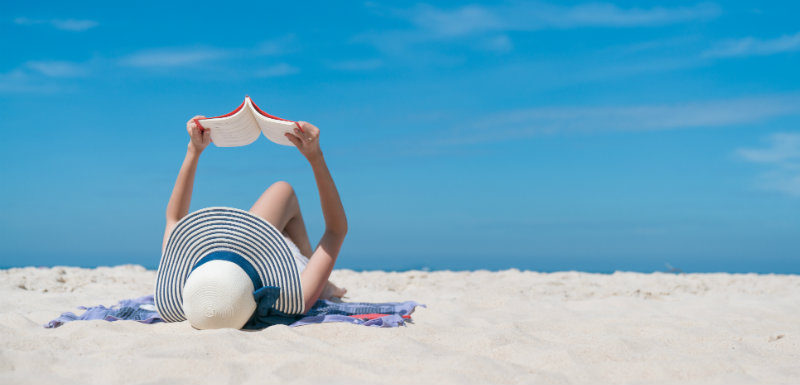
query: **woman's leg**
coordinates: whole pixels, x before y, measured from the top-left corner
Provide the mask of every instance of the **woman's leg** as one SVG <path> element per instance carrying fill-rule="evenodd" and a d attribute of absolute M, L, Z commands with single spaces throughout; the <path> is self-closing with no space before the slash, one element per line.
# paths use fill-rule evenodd
<path fill-rule="evenodd" d="M 280 181 L 271 185 L 261 196 L 251 208 L 250 212 L 263 218 L 272 224 L 295 243 L 303 255 L 310 259 L 313 252 L 299 206 L 299 202 L 293 189 L 289 183 Z M 320 299 L 327 299 L 344 296 L 347 290 L 339 287 L 328 281 L 320 296 Z"/>
<path fill-rule="evenodd" d="M 298 247 L 303 255 L 310 257 L 312 250 L 300 209 L 298 200 L 293 189 L 289 183 L 281 181 L 273 184 L 268 188 L 264 192 L 251 208 L 250 212 L 263 218 L 272 224 L 280 231 L 291 239 Z"/>

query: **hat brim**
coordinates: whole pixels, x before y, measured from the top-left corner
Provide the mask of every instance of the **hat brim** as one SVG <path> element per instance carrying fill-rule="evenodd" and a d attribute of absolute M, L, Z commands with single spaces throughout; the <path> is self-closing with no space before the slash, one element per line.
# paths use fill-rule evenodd
<path fill-rule="evenodd" d="M 288 314 L 303 314 L 304 304 L 299 272 L 290 249 L 283 235 L 269 222 L 247 211 L 229 207 L 209 207 L 189 214 L 180 220 L 170 234 L 159 264 L 155 292 L 155 305 L 162 318 L 168 322 L 179 322 L 187 319 L 182 307 L 183 301 L 183 289 L 187 278 L 196 263 L 205 256 L 216 251 L 230 251 L 238 254 L 252 264 L 265 286 L 276 286 L 281 288 L 280 295 L 274 306 L 275 309 Z"/>

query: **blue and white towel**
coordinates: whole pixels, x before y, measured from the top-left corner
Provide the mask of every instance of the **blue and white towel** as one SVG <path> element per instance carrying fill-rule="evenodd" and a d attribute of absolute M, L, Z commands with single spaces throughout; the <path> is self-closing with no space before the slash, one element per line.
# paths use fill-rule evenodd
<path fill-rule="evenodd" d="M 425 307 L 426 306 L 413 301 L 386 303 L 340 303 L 323 300 L 318 300 L 309 312 L 286 322 L 287 325 L 293 327 L 305 325 L 332 322 L 344 322 L 366 326 L 381 327 L 396 327 L 404 325 L 407 319 L 402 318 L 411 314 L 417 306 Z M 80 306 L 85 312 L 79 316 L 71 312 L 66 312 L 57 318 L 44 325 L 45 328 L 54 328 L 62 325 L 67 322 L 78 320 L 104 320 L 109 321 L 130 320 L 148 324 L 152 323 L 163 322 L 155 307 L 153 294 L 138 298 L 122 300 L 118 304 L 108 308 L 102 305 L 91 307 Z M 372 313 L 387 314 L 384 316 L 368 320 L 351 317 L 351 315 L 369 314 Z"/>

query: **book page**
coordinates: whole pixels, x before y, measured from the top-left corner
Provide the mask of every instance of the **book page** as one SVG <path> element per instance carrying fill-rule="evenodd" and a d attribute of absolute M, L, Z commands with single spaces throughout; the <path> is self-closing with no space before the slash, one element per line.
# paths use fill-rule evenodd
<path fill-rule="evenodd" d="M 287 146 L 295 146 L 289 139 L 284 136 L 284 133 L 294 133 L 293 129 L 296 127 L 295 122 L 275 119 L 263 115 L 254 108 L 253 109 L 253 115 L 260 128 L 260 131 L 270 140 L 275 143 Z"/>
<path fill-rule="evenodd" d="M 218 147 L 231 147 L 248 145 L 256 140 L 259 136 L 261 129 L 253 117 L 251 104 L 248 97 L 240 110 L 228 116 L 205 119 L 200 120 L 201 125 L 205 128 L 211 129 L 211 138 L 214 144 Z"/>

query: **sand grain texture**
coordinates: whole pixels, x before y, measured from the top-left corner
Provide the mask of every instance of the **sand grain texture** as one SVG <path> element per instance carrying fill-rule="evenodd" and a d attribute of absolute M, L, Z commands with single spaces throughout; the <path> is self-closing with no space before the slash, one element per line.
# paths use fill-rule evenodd
<path fill-rule="evenodd" d="M 359 383 L 536 384 L 765 383 L 800 383 L 800 277 L 791 275 L 663 274 L 616 273 L 609 275 L 568 272 L 548 274 L 513 270 L 497 272 L 371 272 L 335 271 L 331 280 L 349 289 L 348 300 L 375 302 L 413 300 L 429 305 L 414 312 L 414 323 L 406 327 L 383 329 L 344 324 L 311 325 L 295 328 L 277 326 L 253 333 L 234 330 L 195 331 L 187 323 L 146 325 L 134 322 L 77 321 L 49 330 L 41 325 L 76 306 L 112 305 L 123 299 L 152 293 L 156 274 L 139 266 L 128 265 L 109 268 L 85 269 L 65 267 L 0 270 L 0 384 L 32 383 L 87 384 L 174 384 Z"/>

